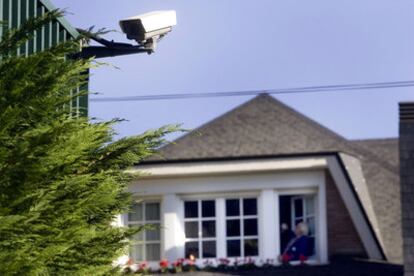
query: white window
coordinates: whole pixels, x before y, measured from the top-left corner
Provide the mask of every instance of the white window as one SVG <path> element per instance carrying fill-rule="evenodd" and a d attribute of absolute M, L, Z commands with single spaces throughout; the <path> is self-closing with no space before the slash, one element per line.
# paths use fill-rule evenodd
<path fill-rule="evenodd" d="M 142 231 L 133 237 L 133 243 L 130 249 L 130 257 L 135 261 L 156 261 L 160 260 L 161 247 L 160 224 L 161 224 L 160 217 L 160 202 L 140 202 L 134 204 L 131 211 L 128 215 L 128 223 L 129 227 L 137 227 L 145 225 L 151 225 L 154 229 Z"/>
<path fill-rule="evenodd" d="M 196 258 L 215 258 L 217 254 L 216 251 L 216 204 L 215 200 L 196 200 L 192 201 L 185 201 L 184 204 L 185 251 L 185 257 L 192 255 Z"/>
<path fill-rule="evenodd" d="M 257 200 L 256 198 L 238 198 L 234 199 L 226 199 L 226 243 L 227 257 L 237 257 L 258 256 L 258 223 Z"/>

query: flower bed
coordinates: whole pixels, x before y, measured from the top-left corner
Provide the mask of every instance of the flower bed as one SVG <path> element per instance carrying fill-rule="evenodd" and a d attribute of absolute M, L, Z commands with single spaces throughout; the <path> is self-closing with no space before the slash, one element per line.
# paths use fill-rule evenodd
<path fill-rule="evenodd" d="M 196 272 L 190 272 L 189 268 L 186 264 L 182 265 L 182 272 L 175 272 L 173 263 L 165 262 L 165 260 L 160 261 L 160 269 L 162 261 L 166 270 L 163 271 L 157 268 L 153 270 L 149 269 L 145 273 L 140 271 L 130 272 L 132 274 L 151 275 L 175 274 L 179 275 L 182 274 L 190 276 L 217 276 L 236 275 L 247 276 L 254 275 L 271 276 L 275 275 L 282 276 L 333 276 L 365 275 L 388 276 L 403 276 L 403 269 L 402 265 L 391 264 L 386 262 L 382 262 L 359 259 L 353 259 L 337 260 L 332 262 L 328 265 L 299 265 L 291 265 L 289 264 L 281 265 L 275 260 L 270 259 L 256 262 L 255 268 L 250 264 L 245 267 L 244 263 L 249 263 L 249 261 L 239 260 L 237 266 L 233 265 L 233 262 L 224 258 L 222 259 L 211 259 L 203 262 L 203 268 L 197 266 Z M 138 270 L 139 264 L 135 264 Z"/>
<path fill-rule="evenodd" d="M 174 273 L 193 272 L 197 271 L 218 272 L 246 271 L 261 270 L 271 270 L 271 269 L 283 266 L 288 267 L 294 265 L 300 265 L 305 266 L 307 261 L 303 258 L 300 262 L 290 262 L 288 257 L 281 258 L 281 264 L 277 259 L 257 260 L 251 257 L 243 258 L 237 258 L 231 259 L 225 258 L 211 259 L 207 259 L 201 262 L 201 260 L 197 260 L 193 257 L 186 259 L 178 259 L 172 262 L 164 259 L 159 262 L 157 267 L 151 268 L 148 262 L 144 261 L 144 262 L 135 263 L 130 259 L 123 268 L 124 274 L 134 274 L 149 275 L 155 273 L 161 274 Z"/>

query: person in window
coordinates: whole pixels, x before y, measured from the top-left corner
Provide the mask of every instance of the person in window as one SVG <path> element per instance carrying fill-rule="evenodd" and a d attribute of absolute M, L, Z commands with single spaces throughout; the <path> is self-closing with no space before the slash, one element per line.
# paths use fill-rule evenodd
<path fill-rule="evenodd" d="M 287 245 L 282 255 L 282 262 L 291 261 L 295 261 L 299 260 L 302 261 L 306 260 L 309 256 L 310 248 L 310 241 L 308 235 L 309 229 L 307 223 L 301 222 L 296 225 L 295 230 L 295 234 L 296 236 L 292 239 L 290 241 Z"/>
<path fill-rule="evenodd" d="M 287 223 L 282 223 L 281 226 L 281 252 L 284 252 L 288 244 L 295 236 L 294 232 L 293 231 L 289 229 L 289 227 Z"/>

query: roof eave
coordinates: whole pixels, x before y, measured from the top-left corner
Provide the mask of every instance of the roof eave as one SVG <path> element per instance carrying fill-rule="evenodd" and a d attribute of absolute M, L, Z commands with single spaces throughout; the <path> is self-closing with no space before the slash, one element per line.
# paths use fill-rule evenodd
<path fill-rule="evenodd" d="M 62 26 L 75 38 L 76 38 L 80 35 L 78 31 L 63 17 L 56 18 Z M 57 8 L 52 4 L 53 3 L 49 0 L 40 0 L 40 1 L 49 11 L 54 10 Z"/>
<path fill-rule="evenodd" d="M 313 157 L 330 156 L 334 156 L 338 154 L 338 151 L 328 151 L 324 152 L 309 152 L 288 154 L 284 154 L 254 155 L 234 156 L 212 157 L 208 157 L 204 158 L 202 157 L 198 158 L 178 159 L 168 159 L 148 160 L 144 160 L 136 164 L 136 166 L 143 165 L 157 165 L 179 163 L 192 163 L 205 162 L 228 161 L 244 160 L 263 159 L 287 158 L 296 157 Z"/>

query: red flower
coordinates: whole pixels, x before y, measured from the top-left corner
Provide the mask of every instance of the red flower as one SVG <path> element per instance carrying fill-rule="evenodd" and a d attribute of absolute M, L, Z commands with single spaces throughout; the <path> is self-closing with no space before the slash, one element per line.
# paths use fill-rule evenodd
<path fill-rule="evenodd" d="M 299 259 L 302 265 L 303 264 L 304 264 L 307 259 L 307 257 L 305 256 L 306 255 L 300 254 Z"/>
<path fill-rule="evenodd" d="M 164 259 L 160 261 L 159 264 L 161 268 L 165 268 L 168 267 L 169 263 L 168 260 Z"/>
<path fill-rule="evenodd" d="M 175 267 L 182 266 L 184 259 L 179 259 L 175 261 L 171 264 Z"/>
<path fill-rule="evenodd" d="M 148 268 L 148 264 L 145 260 L 144 262 L 141 262 L 139 266 L 140 271 L 141 270 L 144 270 Z"/>
<path fill-rule="evenodd" d="M 282 261 L 283 263 L 287 263 L 291 260 L 291 256 L 287 254 L 283 254 L 282 257 Z"/>
<path fill-rule="evenodd" d="M 230 262 L 230 260 L 226 258 L 221 258 L 217 261 L 219 261 L 220 265 L 228 265 Z"/>

